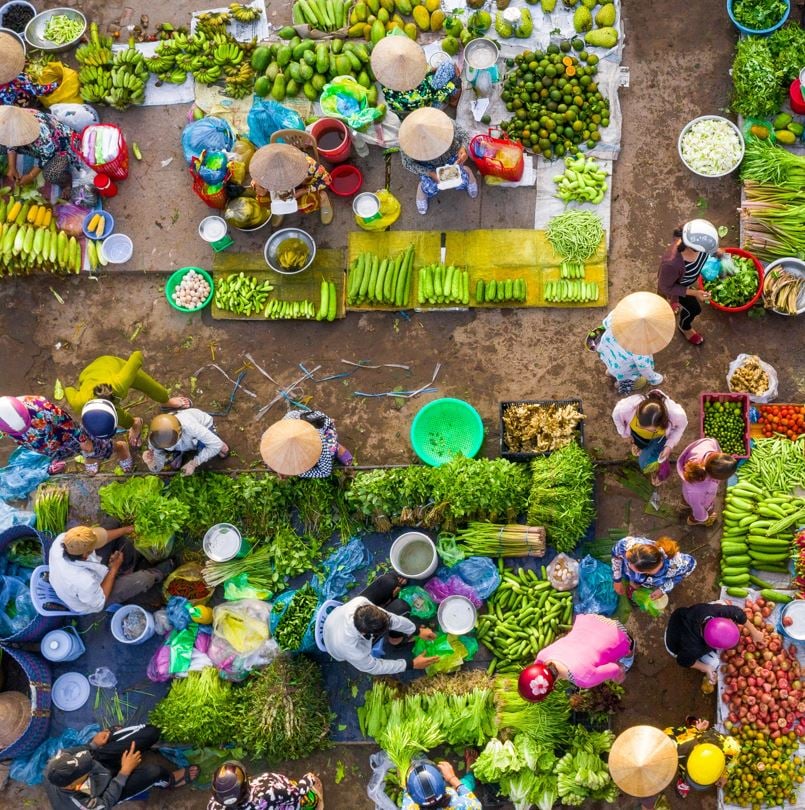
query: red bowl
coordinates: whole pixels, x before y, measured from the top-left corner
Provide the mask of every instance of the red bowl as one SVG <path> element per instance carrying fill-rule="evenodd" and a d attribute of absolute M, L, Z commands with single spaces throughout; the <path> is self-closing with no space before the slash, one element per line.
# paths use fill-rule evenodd
<path fill-rule="evenodd" d="M 353 165 L 346 163 L 341 163 L 329 171 L 332 183 L 329 189 L 334 194 L 339 197 L 350 197 L 356 194 L 362 186 L 363 182 L 363 176 L 360 170 Z"/>
<path fill-rule="evenodd" d="M 738 313 L 746 311 L 752 308 L 760 299 L 763 293 L 764 275 L 763 267 L 760 261 L 751 253 L 740 248 L 728 247 L 723 251 L 738 257 L 751 259 L 755 266 L 758 276 L 758 289 L 754 296 L 745 303 L 739 307 L 728 307 L 717 303 L 711 299 L 709 303 L 714 309 L 730 313 Z M 698 285 L 700 289 L 704 289 L 704 283 L 701 275 L 698 276 Z"/>

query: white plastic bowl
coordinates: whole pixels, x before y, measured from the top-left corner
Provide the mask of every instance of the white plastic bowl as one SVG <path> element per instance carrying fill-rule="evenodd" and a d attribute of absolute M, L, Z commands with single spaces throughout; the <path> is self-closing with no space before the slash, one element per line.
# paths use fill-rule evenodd
<path fill-rule="evenodd" d="M 713 115 L 704 115 L 696 118 L 687 123 L 680 133 L 678 140 L 678 151 L 680 158 L 686 167 L 692 172 L 698 176 L 708 178 L 714 178 L 726 176 L 736 169 L 740 164 L 743 158 L 745 149 L 745 143 L 743 135 L 737 125 L 728 119 L 721 116 Z M 718 174 L 704 174 L 691 167 L 683 157 L 682 146 L 685 137 L 688 132 L 696 123 L 705 120 L 714 120 L 727 123 L 735 133 L 740 143 L 740 153 L 736 163 L 728 170 Z"/>
<path fill-rule="evenodd" d="M 111 264 L 122 264 L 128 261 L 132 257 L 133 251 L 133 245 L 132 241 L 127 235 L 118 233 L 107 237 L 101 244 L 104 256 Z"/>

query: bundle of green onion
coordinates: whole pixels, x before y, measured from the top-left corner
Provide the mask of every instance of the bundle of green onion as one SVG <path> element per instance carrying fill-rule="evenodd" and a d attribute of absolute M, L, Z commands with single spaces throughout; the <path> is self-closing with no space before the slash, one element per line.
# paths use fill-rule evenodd
<path fill-rule="evenodd" d="M 741 180 L 749 180 L 799 191 L 805 186 L 805 158 L 775 145 L 769 139 L 748 138 L 746 142 L 744 157 L 741 166 Z"/>
<path fill-rule="evenodd" d="M 567 738 L 569 732 L 570 708 L 568 695 L 562 689 L 555 689 L 543 701 L 536 703 L 526 701 L 519 695 L 517 678 L 500 676 L 495 679 L 494 695 L 497 708 L 497 719 L 500 729 L 506 729 L 512 732 L 521 732 L 527 734 L 538 742 L 558 745 Z"/>
<path fill-rule="evenodd" d="M 779 258 L 805 254 L 805 203 L 800 189 L 787 188 L 746 180 L 744 184 L 745 194 L 745 201 L 741 209 L 741 214 L 744 236 L 744 246 L 762 260 L 769 261 Z"/>
<path fill-rule="evenodd" d="M 478 555 L 494 557 L 514 557 L 531 556 L 540 557 L 545 555 L 545 529 L 541 527 L 534 527 L 517 524 L 500 524 L 481 522 L 473 522 L 465 529 L 456 531 L 459 547 L 468 555 Z"/>
<path fill-rule="evenodd" d="M 55 536 L 65 531 L 69 508 L 69 488 L 64 485 L 56 485 L 42 484 L 37 490 L 34 497 L 34 511 L 36 518 L 36 527 L 39 531 L 48 533 Z"/>

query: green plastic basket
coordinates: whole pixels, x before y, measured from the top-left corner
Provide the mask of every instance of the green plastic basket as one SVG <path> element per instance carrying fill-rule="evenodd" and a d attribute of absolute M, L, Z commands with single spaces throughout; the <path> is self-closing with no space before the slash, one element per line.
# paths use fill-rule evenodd
<path fill-rule="evenodd" d="M 480 449 L 483 442 L 484 430 L 480 415 L 472 406 L 462 400 L 451 398 L 441 398 L 426 404 L 416 415 L 411 426 L 410 435 L 412 447 L 421 460 L 431 466 L 440 466 L 460 454 L 468 458 L 474 457 Z"/>
<path fill-rule="evenodd" d="M 202 268 L 194 267 L 183 267 L 171 274 L 166 283 L 165 289 L 165 293 L 167 300 L 171 307 L 178 311 L 185 313 L 190 313 L 200 311 L 210 304 L 214 294 L 214 282 L 211 274 Z M 173 300 L 172 296 L 175 289 L 180 283 L 185 274 L 192 270 L 203 276 L 210 286 L 210 290 L 209 294 L 202 304 L 194 308 L 186 308 L 178 304 Z"/>

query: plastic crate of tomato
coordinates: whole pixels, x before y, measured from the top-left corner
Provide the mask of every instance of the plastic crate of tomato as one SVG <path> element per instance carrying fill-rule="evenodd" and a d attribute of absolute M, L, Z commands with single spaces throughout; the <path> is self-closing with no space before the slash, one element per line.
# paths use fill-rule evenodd
<path fill-rule="evenodd" d="M 737 458 L 747 458 L 750 453 L 750 420 L 749 413 L 750 403 L 748 395 L 744 393 L 730 393 L 704 392 L 700 395 L 700 436 L 716 439 L 723 452 L 733 455 Z"/>
<path fill-rule="evenodd" d="M 793 440 L 805 434 L 805 405 L 790 403 L 776 403 L 756 405 L 759 415 L 757 422 L 753 426 L 752 434 L 762 438 L 783 437 Z"/>

